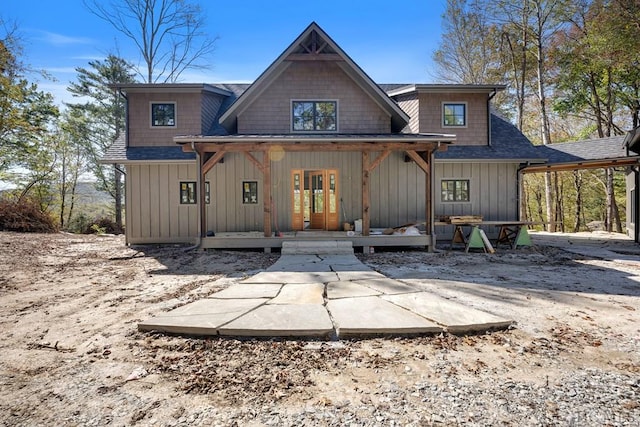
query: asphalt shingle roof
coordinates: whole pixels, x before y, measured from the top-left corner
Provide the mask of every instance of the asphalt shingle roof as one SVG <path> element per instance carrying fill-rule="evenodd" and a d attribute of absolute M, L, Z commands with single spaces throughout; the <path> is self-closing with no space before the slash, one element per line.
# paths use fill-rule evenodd
<path fill-rule="evenodd" d="M 126 147 L 125 137 L 121 135 L 112 145 L 101 159 L 101 163 L 109 164 L 118 163 L 123 163 L 141 161 L 176 161 L 195 160 L 195 153 L 189 152 L 183 152 L 181 146 L 134 147 Z"/>
<path fill-rule="evenodd" d="M 514 125 L 494 114 L 491 114 L 491 122 L 492 142 L 491 146 L 468 146 L 451 144 L 446 152 L 437 152 L 435 156 L 439 160 L 493 160 L 538 161 L 542 162 L 549 157 L 550 153 L 537 149 L 530 142 Z M 102 163 L 121 163 L 134 161 L 173 160 L 195 160 L 195 154 L 183 152 L 179 146 L 154 147 L 126 147 L 126 142 L 123 134 L 107 151 L 102 159 Z M 234 94 L 225 99 L 213 124 L 206 134 L 211 135 L 228 135 L 227 131 L 219 123 L 219 118 L 252 84 L 237 83 L 239 84 L 209 84 Z M 387 91 L 406 86 L 406 84 L 378 84 L 382 90 Z"/>
<path fill-rule="evenodd" d="M 573 142 L 557 143 L 544 146 L 537 146 L 535 147 L 542 157 L 548 159 L 547 163 L 551 164 L 560 163 L 566 163 L 593 160 L 601 160 L 621 158 L 627 157 L 627 153 L 623 143 L 625 136 L 613 136 L 613 137 L 585 140 Z"/>
<path fill-rule="evenodd" d="M 493 160 L 544 161 L 545 157 L 541 155 L 526 137 L 512 124 L 494 114 L 491 114 L 491 132 L 492 138 L 490 146 L 470 146 L 451 144 L 445 152 L 437 152 L 434 157 L 439 160 Z"/>

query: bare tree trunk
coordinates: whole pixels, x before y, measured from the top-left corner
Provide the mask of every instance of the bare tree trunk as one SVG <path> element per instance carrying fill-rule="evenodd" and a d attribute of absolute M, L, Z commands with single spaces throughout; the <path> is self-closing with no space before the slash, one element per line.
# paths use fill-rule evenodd
<path fill-rule="evenodd" d="M 622 226 L 615 196 L 614 181 L 614 173 L 613 168 L 606 168 L 606 203 L 607 207 L 606 212 L 606 231 L 612 232 L 615 223 L 615 232 L 622 233 Z"/>
<path fill-rule="evenodd" d="M 563 218 L 564 216 L 564 207 L 563 203 L 564 197 L 563 184 L 558 178 L 558 173 L 554 171 L 553 175 L 554 187 L 554 192 L 556 196 L 555 201 L 555 205 L 554 220 L 557 226 L 559 225 L 561 233 L 565 231 Z"/>
<path fill-rule="evenodd" d="M 548 224 L 544 219 L 543 209 L 542 194 L 541 192 L 536 190 L 535 193 L 535 197 L 537 204 L 538 215 L 540 219 L 540 220 L 543 224 L 543 228 L 544 230 L 548 230 Z"/>
<path fill-rule="evenodd" d="M 62 156 L 61 163 L 60 192 L 59 190 L 60 202 L 60 211 L 59 216 L 60 228 L 64 230 L 65 220 L 65 216 L 67 189 L 66 175 L 67 171 L 67 160 L 66 149 Z"/>

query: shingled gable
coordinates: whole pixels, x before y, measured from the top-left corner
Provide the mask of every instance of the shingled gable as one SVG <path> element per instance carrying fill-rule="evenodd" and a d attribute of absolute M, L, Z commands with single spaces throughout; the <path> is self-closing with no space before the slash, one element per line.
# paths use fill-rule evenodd
<path fill-rule="evenodd" d="M 294 41 L 258 78 L 229 108 L 220 118 L 220 124 L 227 129 L 230 133 L 234 133 L 237 125 L 237 116 L 249 107 L 272 82 L 296 60 L 322 60 L 333 61 L 377 104 L 390 115 L 392 131 L 397 132 L 401 131 L 409 121 L 409 117 L 363 70 L 313 21 Z"/>

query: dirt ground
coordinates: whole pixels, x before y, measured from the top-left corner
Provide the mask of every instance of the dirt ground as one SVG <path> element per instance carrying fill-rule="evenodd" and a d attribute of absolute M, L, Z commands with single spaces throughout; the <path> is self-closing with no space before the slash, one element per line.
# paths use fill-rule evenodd
<path fill-rule="evenodd" d="M 209 295 L 271 265 L 279 255 L 247 251 L 186 251 L 184 247 L 125 247 L 123 237 L 21 234 L 0 232 L 0 425 L 455 425 L 640 425 L 640 249 L 630 241 L 603 233 L 580 240 L 567 236 L 535 235 L 536 247 L 490 253 L 391 251 L 359 256 L 363 261 L 384 274 L 417 285 L 445 297 L 516 320 L 514 329 L 469 336 L 393 337 L 331 342 L 296 340 L 245 340 L 170 336 L 136 331 L 137 322 Z"/>

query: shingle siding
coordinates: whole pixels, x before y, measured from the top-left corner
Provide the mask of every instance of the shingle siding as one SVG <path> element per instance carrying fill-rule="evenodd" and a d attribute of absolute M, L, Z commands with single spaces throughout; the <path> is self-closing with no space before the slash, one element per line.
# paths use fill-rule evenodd
<path fill-rule="evenodd" d="M 337 64 L 330 62 L 313 61 L 292 63 L 261 95 L 238 116 L 238 134 L 283 134 L 291 132 L 291 100 L 338 100 L 338 133 L 390 133 L 390 116 L 363 91 L 354 81 L 343 72 Z"/>
<path fill-rule="evenodd" d="M 207 134 L 214 124 L 214 120 L 218 117 L 220 108 L 225 98 L 221 95 L 217 94 L 204 93 L 202 96 L 202 117 L 200 134 Z"/>
<path fill-rule="evenodd" d="M 399 96 L 396 100 L 399 106 L 410 116 L 410 120 L 407 126 L 402 131 L 408 133 L 420 133 L 419 118 L 419 110 L 420 104 L 417 93 L 413 93 Z"/>
<path fill-rule="evenodd" d="M 488 127 L 487 94 L 465 93 L 419 93 L 419 132 L 452 133 L 456 135 L 457 139 L 454 145 L 488 145 Z M 467 127 L 447 127 L 443 126 L 443 103 L 448 102 L 455 103 L 464 101 L 467 105 L 466 115 L 467 123 Z"/>
<path fill-rule="evenodd" d="M 191 135 L 200 134 L 202 130 L 202 95 L 198 93 L 168 93 L 132 93 L 128 94 L 129 110 L 129 125 L 128 134 L 130 147 L 141 146 L 176 146 L 172 138 L 176 135 Z M 176 102 L 176 126 L 170 127 L 151 127 L 151 102 Z"/>

